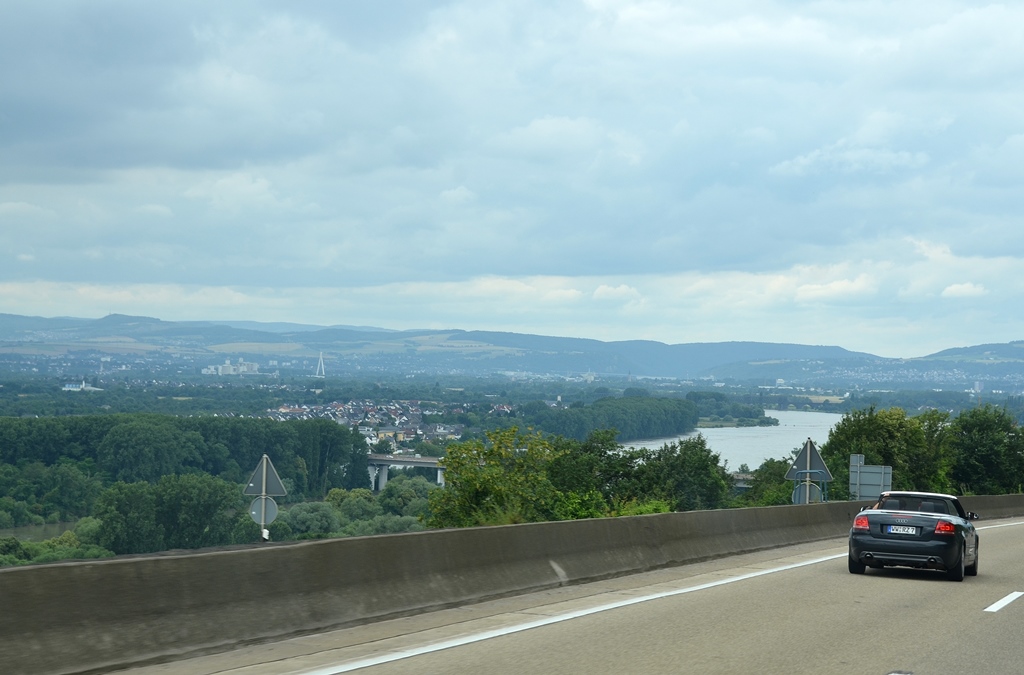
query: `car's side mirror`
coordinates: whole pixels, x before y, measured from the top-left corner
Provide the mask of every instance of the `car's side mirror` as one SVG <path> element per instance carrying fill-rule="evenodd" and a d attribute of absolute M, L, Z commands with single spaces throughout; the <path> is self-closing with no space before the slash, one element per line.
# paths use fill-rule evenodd
<path fill-rule="evenodd" d="M 974 512 L 967 512 L 967 518 L 970 520 L 978 520 L 981 518 L 980 515 Z"/>

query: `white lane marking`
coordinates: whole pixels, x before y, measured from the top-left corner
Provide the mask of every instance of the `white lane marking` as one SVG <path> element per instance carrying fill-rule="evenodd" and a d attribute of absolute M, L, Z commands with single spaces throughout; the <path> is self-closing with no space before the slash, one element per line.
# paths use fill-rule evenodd
<path fill-rule="evenodd" d="M 765 575 L 829 561 L 848 556 L 847 552 L 839 554 L 728 578 L 696 586 L 623 600 L 587 609 L 549 617 L 504 628 L 487 631 L 416 648 L 363 659 L 344 664 L 306 672 L 301 675 L 335 675 L 465 645 L 598 613 L 657 599 L 694 592 L 750 579 Z M 1024 525 L 1024 521 L 1003 524 L 984 526 L 976 529 L 987 529 L 1019 525 Z"/>
<path fill-rule="evenodd" d="M 838 559 L 847 556 L 847 551 L 843 553 L 731 577 L 695 586 L 626 599 L 589 608 L 552 616 L 503 628 L 482 632 L 411 649 L 363 659 L 344 664 L 311 671 L 307 671 L 302 675 L 334 675 L 465 645 L 599 613 L 658 599 L 695 592 L 771 574 Z"/>
<path fill-rule="evenodd" d="M 1000 600 L 986 608 L 982 611 L 989 612 L 997 612 L 1017 599 L 1024 595 L 1024 592 L 1014 592 L 1009 594 Z"/>
<path fill-rule="evenodd" d="M 1015 522 L 1007 523 L 977 527 L 978 530 L 992 529 L 1004 527 L 1016 526 L 1024 524 L 1024 521 L 1019 521 Z"/>

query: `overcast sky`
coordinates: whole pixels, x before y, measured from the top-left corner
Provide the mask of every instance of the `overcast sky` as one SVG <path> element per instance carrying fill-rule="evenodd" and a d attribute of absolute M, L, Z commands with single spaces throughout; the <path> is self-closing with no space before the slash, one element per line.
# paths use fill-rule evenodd
<path fill-rule="evenodd" d="M 0 21 L 0 312 L 40 316 L 146 315 L 166 320 L 248 320 L 413 328 L 481 329 L 608 340 L 647 339 L 673 343 L 747 340 L 833 345 L 893 357 L 920 356 L 950 347 L 1024 339 L 1024 4 L 928 1 L 874 2 L 468 0 L 448 2 L 60 1 L 10 0 Z"/>

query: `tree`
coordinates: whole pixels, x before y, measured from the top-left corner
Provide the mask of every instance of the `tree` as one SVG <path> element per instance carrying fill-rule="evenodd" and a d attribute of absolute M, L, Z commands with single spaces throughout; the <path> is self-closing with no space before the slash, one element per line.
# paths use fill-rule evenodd
<path fill-rule="evenodd" d="M 570 500 L 581 500 L 585 503 L 594 501 L 591 493 L 595 492 L 604 505 L 603 511 L 611 504 L 622 497 L 623 487 L 631 478 L 635 469 L 635 458 L 630 452 L 624 451 L 617 442 L 617 430 L 610 429 L 592 432 L 583 442 L 557 437 L 552 440 L 555 451 L 548 473 L 554 486 Z M 584 506 L 584 512 L 590 509 Z"/>
<path fill-rule="evenodd" d="M 323 502 L 306 502 L 293 506 L 284 512 L 284 519 L 294 533 L 310 536 L 325 535 L 339 530 L 340 524 L 337 512 L 330 504 Z"/>
<path fill-rule="evenodd" d="M 955 459 L 953 449 L 950 442 L 950 414 L 944 411 L 931 409 L 912 419 L 920 425 L 924 439 L 923 447 L 914 446 L 911 450 L 908 460 L 911 482 L 918 490 L 947 493 L 955 489 L 952 475 Z"/>
<path fill-rule="evenodd" d="M 421 476 L 408 477 L 403 475 L 399 475 L 387 483 L 377 496 L 377 501 L 386 513 L 398 516 L 414 516 L 423 512 L 431 491 L 439 488 Z"/>
<path fill-rule="evenodd" d="M 202 436 L 194 432 L 183 432 L 169 420 L 147 416 L 133 419 L 111 428 L 98 447 L 98 457 L 101 468 L 115 480 L 125 482 L 147 481 L 156 482 L 162 476 L 179 472 L 188 464 L 196 465 L 202 459 L 200 448 L 203 443 Z"/>
<path fill-rule="evenodd" d="M 353 521 L 343 528 L 344 536 L 370 536 L 384 534 L 391 534 L 424 530 L 423 526 L 419 519 L 409 516 L 398 516 L 391 514 L 384 514 L 368 520 Z"/>
<path fill-rule="evenodd" d="M 305 493 L 310 497 L 321 499 L 333 488 L 349 488 L 366 487 L 369 481 L 368 468 L 368 450 L 365 439 L 361 434 L 329 420 L 304 420 L 296 425 L 299 441 L 299 445 L 296 451 L 301 479 L 305 484 Z"/>
<path fill-rule="evenodd" d="M 665 499 L 678 511 L 724 508 L 727 504 L 732 484 L 730 475 L 719 462 L 720 455 L 711 451 L 702 434 L 695 437 L 663 445 L 660 449 L 644 451 L 636 470 L 638 491 L 635 496 L 640 499 Z"/>
<path fill-rule="evenodd" d="M 885 465 L 892 467 L 892 488 L 897 489 L 927 489 L 942 478 L 928 474 L 915 477 L 910 467 L 912 461 L 927 459 L 928 450 L 924 432 L 919 422 L 907 416 L 902 408 L 892 408 L 879 411 L 872 407 L 865 410 L 857 410 L 846 414 L 830 432 L 829 439 L 819 450 L 834 479 L 830 486 L 830 498 L 835 499 L 849 499 L 849 455 L 854 454 L 864 455 L 864 464 Z M 922 485 L 915 484 L 918 479 Z"/>
<path fill-rule="evenodd" d="M 207 474 L 164 475 L 155 487 L 156 505 L 156 522 L 163 532 L 165 547 L 171 549 L 190 549 L 227 544 L 231 542 L 231 534 L 236 514 L 244 505 L 237 486 Z"/>
<path fill-rule="evenodd" d="M 1002 494 L 1021 491 L 1021 482 L 1024 475 L 1024 440 L 1013 418 L 1003 409 L 989 406 L 962 411 L 950 427 L 948 439 L 955 462 L 952 472 L 952 478 L 963 494 Z"/>
<path fill-rule="evenodd" d="M 56 510 L 61 521 L 69 521 L 75 518 L 88 515 L 91 511 L 103 488 L 99 478 L 85 474 L 79 466 L 69 462 L 63 462 L 49 468 L 43 487 L 46 491 L 41 498 L 42 506 L 48 512 Z"/>
<path fill-rule="evenodd" d="M 792 464 L 792 459 L 783 458 L 781 459 L 766 459 L 758 468 L 754 470 L 749 489 L 738 499 L 739 503 L 746 506 L 762 506 L 783 505 L 792 503 L 793 482 L 785 478 Z"/>
<path fill-rule="evenodd" d="M 338 502 L 338 508 L 342 515 L 349 520 L 367 520 L 383 514 L 384 510 L 371 490 L 364 488 L 357 488 L 344 494 L 344 499 Z"/>
<path fill-rule="evenodd" d="M 552 444 L 536 433 L 520 434 L 516 427 L 486 433 L 486 441 L 475 440 L 450 445 L 446 457 L 439 461 L 445 468 L 446 488 L 430 492 L 429 502 L 431 514 L 427 524 L 432 527 L 461 527 L 488 524 L 552 520 L 559 493 L 548 478 L 547 469 L 555 455 Z"/>
<path fill-rule="evenodd" d="M 164 539 L 163 528 L 157 523 L 156 508 L 157 501 L 155 490 L 149 483 L 141 482 L 129 483 L 117 482 L 100 495 L 93 515 L 102 522 L 97 536 L 99 545 L 117 554 L 146 553 L 164 550 Z"/>

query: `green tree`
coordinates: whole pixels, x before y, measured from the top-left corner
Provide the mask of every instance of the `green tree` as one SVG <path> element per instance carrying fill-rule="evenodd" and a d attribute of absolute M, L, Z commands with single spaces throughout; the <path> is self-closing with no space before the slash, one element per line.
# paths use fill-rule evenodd
<path fill-rule="evenodd" d="M 125 482 L 147 481 L 156 482 L 162 476 L 181 472 L 186 465 L 195 465 L 201 461 L 203 440 L 200 434 L 193 432 L 183 432 L 168 419 L 151 416 L 131 419 L 110 429 L 98 448 L 98 459 L 101 467 L 113 480 Z"/>
<path fill-rule="evenodd" d="M 231 535 L 231 542 L 235 544 L 253 544 L 262 542 L 262 536 L 259 525 L 255 523 L 248 513 L 241 513 L 236 516 Z M 270 541 L 286 541 L 293 538 L 293 532 L 282 516 L 267 525 Z"/>
<path fill-rule="evenodd" d="M 143 482 L 128 483 L 118 481 L 100 495 L 93 515 L 101 521 L 98 536 L 99 545 L 117 554 L 146 553 L 164 550 L 164 536 L 163 529 L 157 521 L 156 506 L 157 502 L 155 489 L 149 483 Z"/>
<path fill-rule="evenodd" d="M 364 437 L 357 432 L 329 420 L 319 419 L 315 420 L 304 420 L 296 425 L 299 444 L 296 450 L 299 473 L 304 493 L 309 497 L 322 500 L 332 488 L 355 488 L 368 486 L 368 448 Z"/>
<path fill-rule="evenodd" d="M 45 491 L 40 500 L 46 512 L 57 511 L 61 521 L 69 521 L 89 514 L 103 489 L 102 483 L 98 476 L 88 475 L 77 465 L 69 462 L 63 462 L 49 468 L 42 487 Z"/>
<path fill-rule="evenodd" d="M 737 501 L 743 506 L 762 506 L 783 505 L 792 503 L 793 482 L 784 478 L 792 464 L 792 459 L 783 458 L 781 459 L 766 459 L 754 472 L 749 488 Z"/>
<path fill-rule="evenodd" d="M 88 516 L 78 520 L 75 524 L 73 530 L 79 541 L 86 545 L 98 545 L 102 522 L 98 519 L 92 516 Z"/>
<path fill-rule="evenodd" d="M 953 480 L 964 494 L 1002 494 L 1021 491 L 1021 484 L 1024 480 L 1024 440 L 1014 420 L 1006 410 L 989 405 L 961 412 L 951 426 L 948 438 L 955 462 L 952 473 Z"/>
<path fill-rule="evenodd" d="M 446 488 L 429 493 L 430 514 L 428 525 L 432 527 L 461 527 L 488 524 L 547 521 L 554 518 L 554 508 L 558 500 L 558 492 L 548 477 L 547 469 L 556 453 L 550 442 L 537 433 L 520 434 L 516 427 L 486 433 L 486 441 L 475 440 L 450 445 L 446 457 L 439 461 L 445 468 Z"/>
<path fill-rule="evenodd" d="M 417 531 L 423 530 L 424 526 L 417 518 L 409 516 L 399 516 L 392 514 L 383 514 L 368 520 L 353 521 L 343 528 L 344 536 L 368 536 Z"/>
<path fill-rule="evenodd" d="M 660 449 L 642 451 L 636 470 L 636 492 L 630 496 L 639 500 L 664 499 L 677 511 L 723 508 L 727 505 L 732 485 L 731 476 L 720 463 L 720 455 L 711 451 L 702 434 L 695 437 L 663 445 Z"/>
<path fill-rule="evenodd" d="M 322 536 L 340 530 L 340 523 L 337 512 L 330 504 L 323 502 L 304 502 L 293 506 L 282 513 L 284 518 L 294 534 L 310 536 Z"/>
<path fill-rule="evenodd" d="M 947 493 L 955 490 L 952 475 L 955 460 L 953 447 L 950 442 L 950 416 L 949 412 L 931 409 L 912 419 L 920 425 L 924 439 L 924 446 L 913 446 L 909 455 L 908 468 L 911 478 L 911 484 L 920 490 Z"/>
<path fill-rule="evenodd" d="M 165 547 L 171 549 L 190 549 L 229 544 L 236 514 L 244 508 L 238 486 L 206 474 L 165 475 L 155 486 L 156 506 L 156 523 L 163 533 Z"/>
<path fill-rule="evenodd" d="M 13 536 L 0 537 L 0 567 L 23 564 L 31 560 L 31 553 L 25 548 L 20 540 Z"/>
<path fill-rule="evenodd" d="M 342 515 L 349 521 L 367 520 L 383 514 L 384 510 L 371 490 L 364 488 L 358 488 L 349 491 L 344 495 L 344 499 L 339 503 L 338 508 Z"/>
<path fill-rule="evenodd" d="M 610 429 L 591 432 L 583 442 L 559 437 L 552 438 L 555 453 L 548 470 L 552 484 L 570 501 L 581 505 L 583 510 L 569 509 L 578 513 L 588 513 L 594 510 L 607 511 L 611 504 L 623 498 L 628 492 L 627 486 L 632 480 L 639 457 L 634 453 L 622 449 L 616 440 L 617 430 Z M 595 492 L 602 504 L 595 502 Z"/>
<path fill-rule="evenodd" d="M 909 467 L 912 461 L 926 457 L 928 450 L 924 433 L 920 423 L 908 417 L 902 408 L 892 408 L 878 411 L 873 407 L 865 410 L 858 410 L 847 413 L 831 431 L 828 440 L 819 450 L 834 479 L 830 486 L 830 499 L 849 499 L 849 455 L 854 454 L 864 455 L 864 464 L 892 466 L 892 488 L 897 489 L 927 489 L 932 483 L 930 478 L 925 485 L 915 485 L 915 477 Z"/>
<path fill-rule="evenodd" d="M 422 512 L 431 491 L 438 487 L 421 476 L 408 477 L 404 475 L 399 475 L 387 483 L 377 496 L 377 501 L 386 513 L 398 516 L 414 516 Z M 416 505 L 415 512 L 410 512 L 410 508 Z"/>

